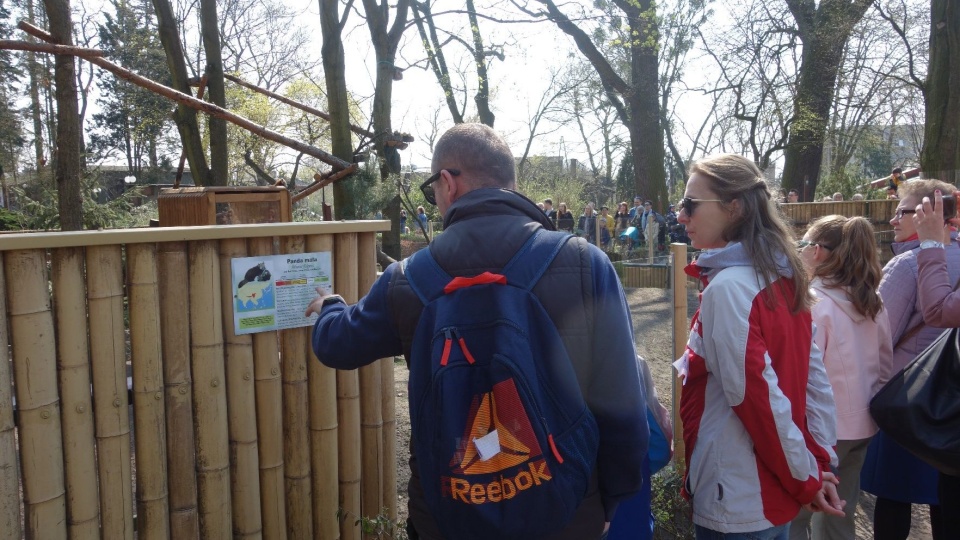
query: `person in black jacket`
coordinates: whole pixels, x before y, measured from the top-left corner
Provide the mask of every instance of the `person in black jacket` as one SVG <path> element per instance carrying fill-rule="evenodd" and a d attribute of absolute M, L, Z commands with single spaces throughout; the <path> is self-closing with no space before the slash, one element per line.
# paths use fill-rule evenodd
<path fill-rule="evenodd" d="M 572 362 L 584 400 L 597 421 L 600 439 L 595 470 L 587 494 L 571 519 L 547 539 L 600 539 L 608 528 L 619 502 L 638 492 L 642 485 L 642 464 L 646 454 L 649 432 L 645 409 L 645 393 L 642 386 L 633 341 L 632 325 L 624 294 L 612 264 L 603 252 L 578 237 L 567 242 L 532 291 L 555 325 Z M 446 273 L 455 277 L 471 277 L 487 272 L 499 272 L 533 233 L 542 228 L 552 229 L 552 225 L 534 203 L 513 190 L 516 184 L 514 159 L 505 142 L 489 127 L 481 124 L 458 124 L 445 133 L 436 144 L 430 179 L 421 187 L 428 202 L 435 202 L 443 218 L 443 234 L 437 235 L 427 249 Z M 404 276 L 402 262 L 389 265 L 360 303 L 348 306 L 325 290 L 307 309 L 307 314 L 319 313 L 312 335 L 313 350 L 322 363 L 338 369 L 354 369 L 378 359 L 404 353 L 409 365 L 425 359 L 411 357 L 412 342 L 423 307 Z M 441 486 L 421 485 L 416 456 L 412 451 L 408 530 L 413 538 L 437 540 L 442 537 L 423 497 L 426 490 L 439 490 Z"/>

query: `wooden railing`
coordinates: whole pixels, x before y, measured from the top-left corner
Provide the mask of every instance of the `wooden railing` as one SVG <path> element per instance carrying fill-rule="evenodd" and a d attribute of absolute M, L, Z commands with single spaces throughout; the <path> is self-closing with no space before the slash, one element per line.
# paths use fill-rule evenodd
<path fill-rule="evenodd" d="M 162 228 L 80 232 L 11 234 L 0 237 L 0 352 L 12 351 L 12 361 L 0 361 L 0 538 L 255 538 L 359 538 L 358 516 L 396 515 L 396 478 L 393 358 L 383 359 L 356 371 L 336 371 L 322 366 L 311 353 L 309 327 L 239 336 L 233 331 L 232 257 L 332 251 L 334 291 L 355 303 L 376 278 L 375 252 L 376 232 L 390 228 L 385 221 Z"/>

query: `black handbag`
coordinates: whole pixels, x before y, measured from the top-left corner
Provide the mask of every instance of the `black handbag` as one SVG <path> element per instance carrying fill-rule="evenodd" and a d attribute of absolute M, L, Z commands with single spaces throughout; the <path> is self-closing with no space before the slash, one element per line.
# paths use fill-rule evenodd
<path fill-rule="evenodd" d="M 885 433 L 902 446 L 943 473 L 954 476 L 960 476 L 960 329 L 954 328 L 944 332 L 880 390 L 870 402 L 870 412 L 876 422 Z"/>

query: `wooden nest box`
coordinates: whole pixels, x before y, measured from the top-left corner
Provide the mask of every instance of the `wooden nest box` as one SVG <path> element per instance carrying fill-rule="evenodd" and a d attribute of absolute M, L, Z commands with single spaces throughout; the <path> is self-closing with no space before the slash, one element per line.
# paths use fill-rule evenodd
<path fill-rule="evenodd" d="M 163 189 L 158 196 L 159 221 L 161 226 L 190 226 L 292 222 L 292 209 L 290 192 L 283 186 L 269 186 L 221 187 L 191 187 L 171 189 Z"/>

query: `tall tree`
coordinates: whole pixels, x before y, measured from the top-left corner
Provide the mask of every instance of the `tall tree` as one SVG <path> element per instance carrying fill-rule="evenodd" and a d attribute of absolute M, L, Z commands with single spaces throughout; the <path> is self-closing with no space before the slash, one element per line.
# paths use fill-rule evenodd
<path fill-rule="evenodd" d="M 667 205 L 664 141 L 658 93 L 659 70 L 658 63 L 659 35 L 656 4 L 653 0 L 614 0 L 597 2 L 598 6 L 610 11 L 607 26 L 595 28 L 594 34 L 603 40 L 608 31 L 616 34 L 616 39 L 600 45 L 614 47 L 606 57 L 584 28 L 584 23 L 596 18 L 585 12 L 578 13 L 577 22 L 558 8 L 554 0 L 538 0 L 547 10 L 539 12 L 526 11 L 537 16 L 542 16 L 553 22 L 565 33 L 572 37 L 580 51 L 592 65 L 598 74 L 607 97 L 630 134 L 631 151 L 635 159 L 634 176 L 635 191 L 654 201 L 662 212 Z M 618 56 L 624 59 L 624 74 L 618 73 Z"/>
<path fill-rule="evenodd" d="M 14 58 L 9 50 L 0 50 L 0 196 L 3 208 L 9 208 L 9 194 L 6 174 L 10 172 L 15 174 L 18 166 L 18 154 L 24 143 L 20 121 L 15 106 L 13 97 L 16 93 L 15 84 L 21 75 L 19 70 L 14 63 Z M 0 39 L 10 39 L 11 29 L 9 23 L 9 12 L 0 0 Z"/>
<path fill-rule="evenodd" d="M 845 44 L 851 32 L 875 0 L 785 0 L 797 24 L 797 32 L 803 43 L 802 57 L 794 104 L 794 116 L 786 149 L 782 186 L 785 190 L 795 188 L 811 197 L 815 191 L 819 177 L 829 113 L 832 105 Z"/>
<path fill-rule="evenodd" d="M 55 76 L 57 111 L 57 129 L 55 167 L 55 175 L 58 192 L 58 206 L 61 230 L 79 230 L 83 228 L 82 209 L 82 201 L 80 189 L 80 132 L 75 63 L 74 57 L 69 55 L 56 55 L 55 60 Z M 50 33 L 56 42 L 63 45 L 73 45 L 70 4 L 68 0 L 44 0 L 48 18 Z"/>
<path fill-rule="evenodd" d="M 200 0 L 201 35 L 205 54 L 205 67 L 204 72 L 207 77 L 207 86 L 211 103 L 226 109 L 226 97 L 221 50 L 220 31 L 216 0 Z M 227 127 L 224 119 L 208 115 L 209 141 L 211 160 L 211 185 L 228 185 L 228 166 Z"/>
<path fill-rule="evenodd" d="M 395 0 L 392 24 L 390 20 L 390 3 L 386 0 L 363 0 L 367 23 L 374 49 L 377 63 L 375 88 L 372 119 L 376 138 L 374 142 L 380 165 L 381 180 L 387 182 L 397 178 L 401 172 L 401 161 L 391 120 L 393 83 L 398 72 L 398 68 L 395 64 L 397 51 L 402 35 L 405 29 L 410 0 Z M 400 259 L 400 243 L 399 230 L 393 227 L 390 232 L 383 235 L 382 246 L 383 252 L 394 259 Z M 397 222 L 401 206 L 399 191 L 383 211 L 384 218 Z"/>
<path fill-rule="evenodd" d="M 157 18 L 159 38 L 164 50 L 173 88 L 183 93 L 192 94 L 186 62 L 178 30 L 178 24 L 169 0 L 152 0 Z M 196 110 L 179 103 L 173 115 L 194 181 L 198 185 L 212 185 L 213 182 L 203 146 Z"/>
<path fill-rule="evenodd" d="M 931 0 L 930 58 L 925 87 L 925 99 L 926 117 L 924 143 L 921 155 L 921 168 L 928 174 L 953 183 L 960 182 L 960 5 L 954 0 Z"/>
<path fill-rule="evenodd" d="M 29 77 L 29 92 L 31 103 L 30 111 L 33 128 L 33 142 L 36 171 L 40 172 L 46 163 L 44 143 L 44 126 L 42 116 L 45 108 L 41 98 L 41 81 L 50 80 L 47 71 L 43 63 L 38 62 L 36 54 L 28 51 L 25 55 L 25 60 Z M 27 21 L 35 26 L 43 28 L 45 24 L 38 24 L 38 19 L 34 5 L 34 0 L 25 0 L 27 16 Z M 35 43 L 36 38 L 28 35 L 27 40 Z"/>
<path fill-rule="evenodd" d="M 145 167 L 156 168 L 160 165 L 162 138 L 169 116 L 169 102 L 163 97 L 118 78 L 108 77 L 100 82 L 101 95 L 99 99 L 101 110 L 93 116 L 94 126 L 99 129 L 91 138 L 91 149 L 104 155 L 118 149 L 124 154 L 129 172 L 140 178 Z M 150 2 L 140 2 L 112 0 L 114 14 L 106 13 L 100 29 L 100 40 L 103 48 L 114 61 L 129 70 L 162 83 L 169 84 L 169 73 L 166 68 L 164 57 L 153 23 L 153 10 Z"/>
<path fill-rule="evenodd" d="M 349 13 L 349 7 L 341 16 L 339 12 L 339 0 L 319 0 L 322 38 L 322 46 L 321 50 L 330 120 L 331 152 L 334 156 L 350 162 L 353 158 L 352 137 L 350 129 L 349 100 L 346 84 L 346 67 L 342 35 Z M 352 191 L 347 189 L 343 182 L 336 182 L 333 187 L 335 208 L 338 219 L 357 219 L 356 211 L 357 205 Z"/>
<path fill-rule="evenodd" d="M 469 42 L 459 36 L 463 32 L 452 30 L 442 30 L 437 26 L 431 1 L 412 2 L 413 18 L 418 30 L 422 44 L 427 54 L 426 61 L 435 75 L 444 93 L 446 103 L 455 124 L 464 122 L 467 97 L 467 84 L 462 88 L 456 88 L 444 51 L 444 46 L 451 42 L 459 43 L 470 53 L 476 73 L 476 92 L 474 96 L 479 121 L 492 127 L 495 121 L 495 115 L 490 106 L 490 85 L 487 58 L 491 56 L 504 60 L 504 55 L 500 47 L 485 45 L 479 24 L 479 19 L 474 0 L 466 0 L 466 12 L 471 38 Z M 457 95 L 463 95 L 463 105 L 458 104 Z M 460 73 L 460 78 L 466 81 L 466 73 Z M 442 32 L 447 37 L 441 41 L 440 36 Z M 457 11 L 452 13 L 458 14 L 463 12 Z"/>

